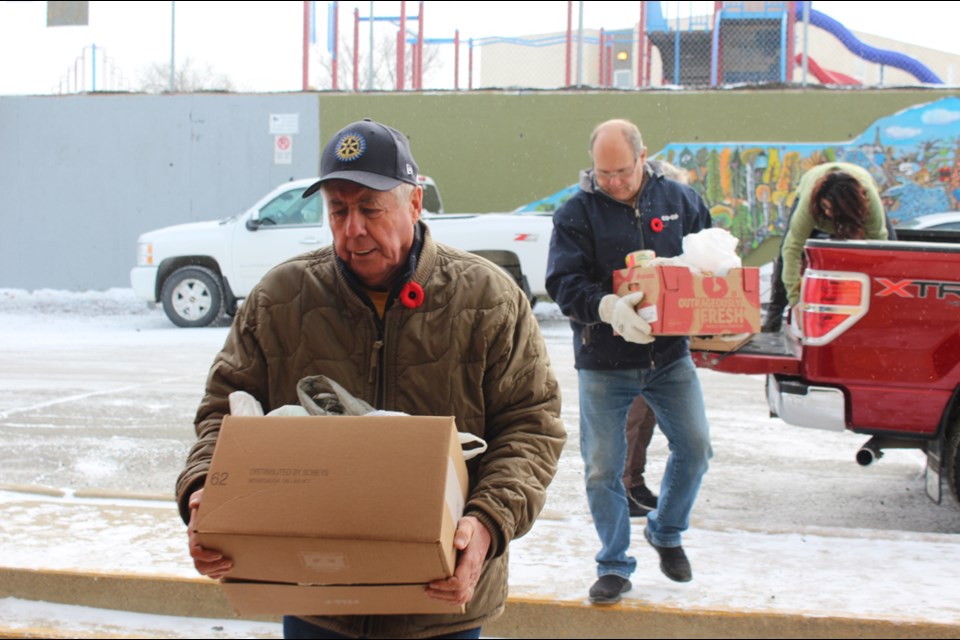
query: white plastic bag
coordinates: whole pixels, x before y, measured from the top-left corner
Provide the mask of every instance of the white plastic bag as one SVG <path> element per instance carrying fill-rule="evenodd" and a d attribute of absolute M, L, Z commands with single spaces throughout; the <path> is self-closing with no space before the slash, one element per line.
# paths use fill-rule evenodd
<path fill-rule="evenodd" d="M 313 376 L 301 380 L 298 386 L 298 394 L 311 409 L 310 412 L 304 405 L 283 405 L 266 414 L 272 416 L 347 415 L 392 416 L 403 416 L 408 414 L 393 411 L 375 410 L 365 403 L 353 397 L 334 381 L 323 376 Z M 262 404 L 246 391 L 234 391 L 229 396 L 230 414 L 237 416 L 264 416 Z M 459 432 L 458 437 L 463 450 L 464 459 L 469 460 L 482 454 L 487 450 L 487 443 L 481 438 L 469 433 Z M 322 407 L 317 404 L 318 399 L 326 405 Z"/>
<path fill-rule="evenodd" d="M 264 416 L 263 408 L 259 401 L 246 391 L 235 391 L 229 394 L 228 398 L 230 410 L 230 414 L 236 416 Z"/>
<path fill-rule="evenodd" d="M 736 252 L 738 241 L 729 231 L 721 228 L 709 228 L 694 234 L 689 234 L 683 238 L 683 254 L 679 257 L 684 263 L 702 272 L 709 272 L 716 276 L 725 276 L 730 269 L 742 267 L 742 261 Z"/>

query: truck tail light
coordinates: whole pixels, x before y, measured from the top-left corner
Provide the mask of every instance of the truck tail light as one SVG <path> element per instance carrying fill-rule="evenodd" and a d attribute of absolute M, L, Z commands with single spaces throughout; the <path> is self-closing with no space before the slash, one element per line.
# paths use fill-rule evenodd
<path fill-rule="evenodd" d="M 870 283 L 867 274 L 843 272 L 831 272 L 807 270 L 804 275 L 801 302 L 803 337 L 805 345 L 819 346 L 829 343 L 852 326 L 867 313 L 869 306 Z"/>

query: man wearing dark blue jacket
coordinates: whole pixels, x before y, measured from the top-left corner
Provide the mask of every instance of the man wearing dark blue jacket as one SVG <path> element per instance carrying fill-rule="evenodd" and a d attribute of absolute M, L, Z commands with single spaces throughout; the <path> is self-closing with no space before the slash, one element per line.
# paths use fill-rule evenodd
<path fill-rule="evenodd" d="M 629 555 L 630 529 L 628 505 L 621 477 L 626 456 L 625 419 L 631 402 L 640 393 L 654 412 L 670 447 L 657 508 L 649 514 L 644 536 L 659 554 L 662 573 L 679 582 L 692 580 L 691 567 L 681 545 L 681 534 L 689 527 L 689 516 L 712 453 L 702 391 L 686 337 L 651 336 L 649 324 L 637 313 L 642 291 L 619 298 L 612 290 L 612 272 L 625 267 L 625 255 L 646 248 L 665 258 L 681 255 L 683 236 L 711 227 L 711 217 L 701 198 L 688 186 L 664 178 L 659 162 L 647 160 L 639 129 L 627 120 L 613 120 L 598 125 L 589 140 L 593 167 L 580 173 L 580 190 L 555 213 L 547 273 L 547 290 L 571 322 L 579 381 L 581 452 L 584 460 L 587 498 L 602 547 L 596 557 L 598 578 L 589 591 L 593 604 L 615 604 L 632 586 L 629 580 L 637 561 Z"/>

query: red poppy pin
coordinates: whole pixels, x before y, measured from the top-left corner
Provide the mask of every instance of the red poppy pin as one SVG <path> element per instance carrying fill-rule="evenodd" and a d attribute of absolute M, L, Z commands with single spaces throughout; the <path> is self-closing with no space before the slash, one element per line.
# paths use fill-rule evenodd
<path fill-rule="evenodd" d="M 424 292 L 421 286 L 415 282 L 410 281 L 405 284 L 400 293 L 400 300 L 403 305 L 409 309 L 413 309 L 421 306 L 424 300 Z"/>
<path fill-rule="evenodd" d="M 663 232 L 664 224 L 661 218 L 655 218 L 650 221 L 650 226 L 653 232 L 658 233 Z"/>

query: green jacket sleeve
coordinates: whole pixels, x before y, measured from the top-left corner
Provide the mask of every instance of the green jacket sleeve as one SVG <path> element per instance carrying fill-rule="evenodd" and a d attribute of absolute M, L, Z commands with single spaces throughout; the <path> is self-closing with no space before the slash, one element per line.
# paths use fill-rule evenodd
<path fill-rule="evenodd" d="M 799 187 L 800 198 L 797 206 L 790 220 L 790 224 L 785 237 L 781 251 L 783 267 L 782 281 L 786 290 L 789 303 L 792 307 L 799 302 L 801 281 L 801 272 L 804 244 L 814 230 L 814 223 L 810 207 L 810 186 L 804 178 Z"/>
<path fill-rule="evenodd" d="M 868 176 L 869 183 L 863 185 L 867 194 L 868 210 L 868 218 L 865 225 L 865 237 L 868 239 L 878 239 L 883 240 L 888 238 L 888 232 L 886 226 L 885 214 L 881 198 L 874 182 L 872 178 Z"/>
<path fill-rule="evenodd" d="M 222 351 L 218 354 L 208 375 L 205 393 L 197 412 L 195 420 L 196 441 L 189 452 L 187 461 L 177 480 L 176 487 L 176 497 L 181 517 L 186 524 L 190 521 L 188 503 L 192 493 L 203 487 L 210 465 L 223 418 L 229 413 L 229 393 L 242 388 L 258 398 L 266 397 L 266 388 L 257 388 L 257 382 L 267 380 L 265 359 L 255 339 L 255 303 L 249 299 L 238 311 L 238 318 L 231 329 Z"/>
<path fill-rule="evenodd" d="M 566 436 L 560 416 L 560 393 L 537 322 L 522 292 L 514 287 L 513 312 L 504 315 L 497 330 L 490 331 L 491 340 L 488 371 L 483 383 L 489 404 L 485 434 L 489 449 L 480 458 L 480 467 L 464 513 L 477 516 L 491 532 L 491 546 L 488 556 L 492 558 L 503 554 L 511 541 L 529 531 L 545 502 L 547 488 L 554 476 Z"/>

